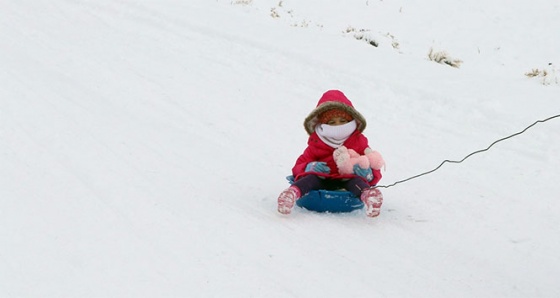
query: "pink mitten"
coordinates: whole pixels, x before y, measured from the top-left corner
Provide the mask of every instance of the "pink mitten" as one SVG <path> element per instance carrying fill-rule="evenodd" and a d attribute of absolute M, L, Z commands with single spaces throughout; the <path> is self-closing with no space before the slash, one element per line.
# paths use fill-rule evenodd
<path fill-rule="evenodd" d="M 365 155 L 368 159 L 370 164 L 370 167 L 375 170 L 379 170 L 385 166 L 385 162 L 383 158 L 379 152 L 375 151 L 368 147 L 365 151 Z"/>
<path fill-rule="evenodd" d="M 358 164 L 360 168 L 364 169 L 368 169 L 370 167 L 370 163 L 368 158 L 364 155 L 359 155 L 356 151 L 352 149 L 348 149 L 352 166 L 356 164 Z"/>
<path fill-rule="evenodd" d="M 333 152 L 333 157 L 338 168 L 340 174 L 352 174 L 353 172 L 353 164 L 351 163 L 349 150 L 344 146 L 342 146 L 338 148 Z"/>
<path fill-rule="evenodd" d="M 354 174 L 354 165 L 358 164 L 360 168 L 365 169 L 370 168 L 370 162 L 368 157 L 359 155 L 355 150 L 346 148 L 345 146 L 341 146 L 334 151 L 333 156 L 336 164 L 338 168 L 340 174 Z"/>

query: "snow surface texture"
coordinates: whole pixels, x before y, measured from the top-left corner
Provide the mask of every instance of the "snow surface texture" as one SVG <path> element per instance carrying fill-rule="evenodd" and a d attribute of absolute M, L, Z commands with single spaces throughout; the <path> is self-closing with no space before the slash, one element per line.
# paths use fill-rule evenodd
<path fill-rule="evenodd" d="M 369 122 L 365 134 L 387 162 L 383 185 L 432 169 L 445 159 L 458 159 L 530 124 L 560 112 L 560 87 L 552 75 L 560 63 L 560 4 L 556 1 L 420 1 L 254 1 L 248 0 L 76 1 L 2 1 L 0 10 L 0 297 L 437 297 L 559 297 L 560 255 L 560 170 L 560 119 L 544 123 L 458 165 L 449 164 L 432 174 L 386 189 L 381 216 L 367 219 L 363 210 L 347 214 L 319 214 L 296 208 L 289 217 L 276 213 L 276 197 L 288 185 L 284 179 L 308 139 L 301 123 L 326 89 L 342 89 Z M 428 52 L 461 61 L 459 68 L 430 61 Z M 536 68 L 539 76 L 524 75 Z"/>

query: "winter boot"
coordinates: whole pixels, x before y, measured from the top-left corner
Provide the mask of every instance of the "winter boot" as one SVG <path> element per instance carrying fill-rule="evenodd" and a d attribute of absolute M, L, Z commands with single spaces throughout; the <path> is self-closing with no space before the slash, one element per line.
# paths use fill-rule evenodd
<path fill-rule="evenodd" d="M 279 195 L 278 200 L 278 212 L 282 213 L 283 214 L 290 214 L 296 200 L 300 198 L 301 194 L 299 188 L 295 186 L 291 186 L 285 190 Z"/>
<path fill-rule="evenodd" d="M 363 190 L 360 197 L 361 201 L 365 204 L 366 208 L 366 215 L 369 217 L 374 217 L 379 216 L 381 207 L 383 200 L 383 196 L 380 190 L 374 187 L 371 187 Z"/>

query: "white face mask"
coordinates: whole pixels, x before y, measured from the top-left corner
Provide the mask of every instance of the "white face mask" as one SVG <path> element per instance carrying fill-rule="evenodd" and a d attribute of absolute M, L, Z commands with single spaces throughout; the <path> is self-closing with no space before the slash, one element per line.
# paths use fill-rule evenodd
<path fill-rule="evenodd" d="M 350 136 L 357 128 L 356 120 L 353 120 L 345 124 L 334 126 L 326 124 L 321 124 L 316 127 L 317 134 L 321 140 L 333 148 L 337 148 L 341 146 Z"/>

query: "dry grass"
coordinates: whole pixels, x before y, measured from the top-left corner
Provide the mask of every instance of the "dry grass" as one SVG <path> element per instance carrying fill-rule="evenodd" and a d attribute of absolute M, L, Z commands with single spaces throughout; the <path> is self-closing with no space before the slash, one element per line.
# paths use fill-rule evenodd
<path fill-rule="evenodd" d="M 526 76 L 530 78 L 538 78 L 540 79 L 542 84 L 546 86 L 549 85 L 556 84 L 556 85 L 560 84 L 560 80 L 557 73 L 557 69 L 555 69 L 553 64 L 549 63 L 547 67 L 543 69 L 535 68 L 534 68 L 530 71 L 526 72 L 525 75 Z"/>
<path fill-rule="evenodd" d="M 248 5 L 252 4 L 253 0 L 235 0 L 231 2 L 232 4 L 237 5 Z"/>
<path fill-rule="evenodd" d="M 379 42 L 374 39 L 371 35 L 371 31 L 367 29 L 356 29 L 353 27 L 349 27 L 343 32 L 347 34 L 352 34 L 355 39 L 357 40 L 364 41 L 371 45 L 375 47 L 379 47 Z"/>
<path fill-rule="evenodd" d="M 537 68 L 536 68 L 524 74 L 526 75 L 526 76 L 531 78 L 534 77 L 543 76 L 547 76 L 548 74 L 546 70 L 544 70 L 542 71 Z"/>
<path fill-rule="evenodd" d="M 278 12 L 275 7 L 274 7 L 270 9 L 270 16 L 273 18 L 280 18 L 280 14 Z"/>
<path fill-rule="evenodd" d="M 457 59 L 450 57 L 448 53 L 444 51 L 435 51 L 432 47 L 428 53 L 428 57 L 430 61 L 433 61 L 441 64 L 445 64 L 450 66 L 452 67 L 459 68 L 463 61 L 459 59 Z"/>

